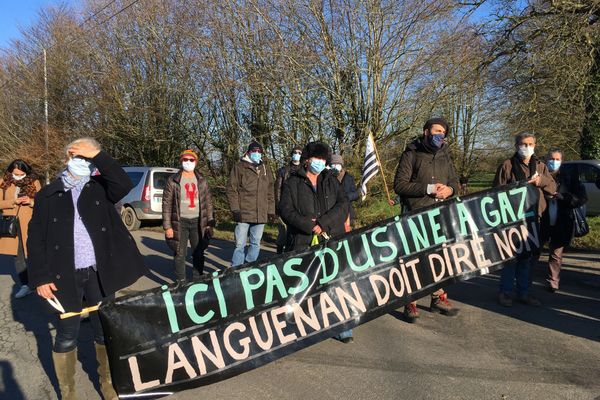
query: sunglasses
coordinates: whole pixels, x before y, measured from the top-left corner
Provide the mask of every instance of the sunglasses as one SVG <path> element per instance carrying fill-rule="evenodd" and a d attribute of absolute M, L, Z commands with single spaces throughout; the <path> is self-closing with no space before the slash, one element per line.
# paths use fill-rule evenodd
<path fill-rule="evenodd" d="M 181 158 L 181 161 L 184 162 L 192 162 L 196 161 L 195 158 Z"/>

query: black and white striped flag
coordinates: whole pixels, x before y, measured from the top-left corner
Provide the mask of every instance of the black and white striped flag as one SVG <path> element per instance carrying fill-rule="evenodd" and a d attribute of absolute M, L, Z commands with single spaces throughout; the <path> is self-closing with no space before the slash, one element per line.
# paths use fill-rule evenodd
<path fill-rule="evenodd" d="M 372 134 L 369 134 L 366 146 L 365 157 L 364 165 L 362 170 L 361 185 L 361 190 L 362 200 L 366 199 L 367 190 L 366 186 L 370 179 L 376 175 L 380 170 L 380 166 L 376 154 L 375 149 L 375 145 Z"/>

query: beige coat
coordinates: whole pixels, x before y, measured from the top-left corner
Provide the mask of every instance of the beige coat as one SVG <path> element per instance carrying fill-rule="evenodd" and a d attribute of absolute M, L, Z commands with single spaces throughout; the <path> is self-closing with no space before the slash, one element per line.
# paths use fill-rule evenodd
<path fill-rule="evenodd" d="M 26 246 L 28 234 L 28 225 L 32 216 L 34 201 L 32 199 L 29 205 L 19 206 L 15 204 L 14 205 L 16 185 L 11 185 L 6 190 L 4 194 L 0 188 L 0 209 L 5 216 L 13 216 L 18 214 L 25 253 L 27 257 L 27 248 Z M 2 237 L 0 240 L 0 254 L 11 255 L 17 255 L 18 243 L 18 237 L 12 238 Z M 40 182 L 36 180 L 34 184 L 37 192 L 41 187 Z M 2 181 L 0 178 L 0 184 Z"/>

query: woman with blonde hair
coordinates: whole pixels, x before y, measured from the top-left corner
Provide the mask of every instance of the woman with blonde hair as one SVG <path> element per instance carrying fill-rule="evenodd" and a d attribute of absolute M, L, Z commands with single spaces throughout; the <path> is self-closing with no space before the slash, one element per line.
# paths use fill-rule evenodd
<path fill-rule="evenodd" d="M 57 179 L 42 189 L 37 196 L 30 227 L 28 245 L 31 251 L 29 270 L 30 282 L 40 296 L 60 303 L 65 312 L 82 312 L 84 297 L 88 306 L 96 305 L 119 290 L 132 284 L 148 271 L 133 239 L 122 222 L 114 205 L 126 195 L 133 186 L 129 177 L 115 160 L 92 138 L 81 138 L 67 145 L 67 166 Z M 77 357 L 77 343 L 80 325 L 80 317 L 58 319 L 52 355 L 59 384 L 62 399 L 70 400 L 77 399 L 74 376 Z M 118 399 L 111 380 L 102 327 L 97 312 L 90 312 L 90 319 L 93 330 L 101 392 L 105 400 Z"/>
<path fill-rule="evenodd" d="M 0 209 L 3 216 L 16 216 L 19 222 L 16 237 L 0 237 L 0 254 L 12 255 L 15 256 L 15 267 L 21 286 L 19 290 L 15 293 L 15 298 L 21 298 L 26 296 L 32 292 L 28 285 L 27 266 L 27 248 L 26 243 L 28 235 L 28 225 L 32 215 L 32 210 L 36 193 L 40 190 L 40 183 L 33 173 L 32 168 L 28 163 L 21 159 L 16 159 L 9 164 L 0 182 Z"/>

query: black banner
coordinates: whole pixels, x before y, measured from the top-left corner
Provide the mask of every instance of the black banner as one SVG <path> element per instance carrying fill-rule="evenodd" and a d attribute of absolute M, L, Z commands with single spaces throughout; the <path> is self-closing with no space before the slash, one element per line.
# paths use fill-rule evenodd
<path fill-rule="evenodd" d="M 525 257 L 539 246 L 536 222 L 538 190 L 531 185 L 521 185 L 482 192 L 387 220 L 301 252 L 289 253 L 236 269 L 227 269 L 182 286 L 170 285 L 123 297 L 100 306 L 100 314 L 105 332 L 114 386 L 122 398 L 153 398 L 219 381 L 252 369 L 328 338 L 422 297 L 448 284 L 488 273 L 519 257 Z"/>

